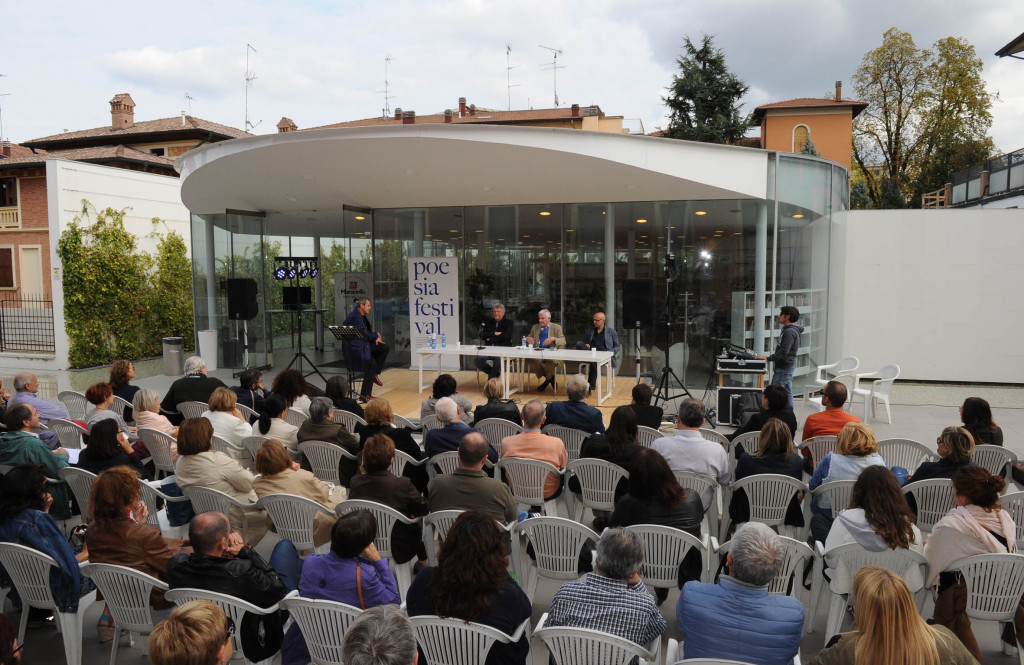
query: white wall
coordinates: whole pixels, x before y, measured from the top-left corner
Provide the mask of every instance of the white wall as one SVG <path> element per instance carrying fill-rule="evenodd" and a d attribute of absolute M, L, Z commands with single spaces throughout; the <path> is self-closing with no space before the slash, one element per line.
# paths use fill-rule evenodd
<path fill-rule="evenodd" d="M 829 362 L 848 354 L 858 355 L 863 371 L 871 371 L 891 362 L 901 365 L 901 379 L 944 381 L 1024 383 L 1024 247 L 1024 210 L 916 210 L 850 211 L 834 215 L 830 308 Z"/>

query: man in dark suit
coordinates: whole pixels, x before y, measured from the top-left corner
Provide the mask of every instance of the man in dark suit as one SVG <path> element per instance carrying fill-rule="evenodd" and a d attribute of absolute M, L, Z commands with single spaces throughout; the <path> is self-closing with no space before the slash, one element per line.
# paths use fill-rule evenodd
<path fill-rule="evenodd" d="M 505 308 L 503 304 L 498 303 L 493 306 L 493 320 L 489 320 L 485 323 L 481 337 L 482 345 L 510 347 L 514 345 L 513 332 L 513 325 L 511 321 L 505 318 Z M 489 378 L 496 378 L 500 376 L 501 363 L 499 358 L 487 356 L 478 356 L 476 360 L 476 367 L 482 372 L 486 373 Z"/>
<path fill-rule="evenodd" d="M 591 433 L 604 433 L 605 429 L 601 412 L 597 409 L 586 404 L 585 400 L 589 393 L 587 379 L 581 373 L 571 377 L 567 386 L 568 401 L 548 403 L 546 411 L 546 425 L 559 425 Z"/>
<path fill-rule="evenodd" d="M 606 316 L 603 312 L 597 311 L 593 319 L 594 327 L 587 330 L 582 341 L 576 343 L 576 348 L 580 350 L 610 351 L 616 355 L 620 349 L 618 334 L 614 329 L 606 327 Z M 589 387 L 592 392 L 596 388 L 597 363 L 589 363 L 588 376 Z M 613 355 L 611 362 L 612 368 L 616 367 L 616 359 Z"/>
<path fill-rule="evenodd" d="M 469 427 L 462 421 L 459 407 L 449 396 L 438 400 L 434 410 L 441 428 L 429 430 L 425 433 L 423 441 L 425 453 L 428 457 L 432 457 L 443 452 L 458 450 L 460 442 L 464 436 L 470 433 L 477 433 L 484 434 L 481 430 Z M 491 448 L 488 453 L 488 458 L 492 463 L 498 460 L 497 452 Z"/>
<path fill-rule="evenodd" d="M 348 341 L 349 347 L 348 359 L 353 365 L 351 369 L 364 371 L 364 379 L 360 393 L 361 397 L 364 401 L 371 397 L 373 384 L 383 386 L 379 373 L 383 368 L 390 349 L 380 334 L 373 331 L 371 322 L 368 317 L 372 307 L 371 301 L 367 298 L 359 298 L 356 302 L 356 307 L 344 320 L 343 325 L 356 328 L 366 334 L 367 340 L 354 340 Z"/>

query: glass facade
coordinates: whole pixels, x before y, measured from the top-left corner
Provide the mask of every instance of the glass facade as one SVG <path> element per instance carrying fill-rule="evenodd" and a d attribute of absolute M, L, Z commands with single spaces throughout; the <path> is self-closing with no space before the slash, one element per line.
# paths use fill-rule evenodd
<path fill-rule="evenodd" d="M 453 256 L 459 261 L 460 339 L 474 343 L 493 303 L 503 302 L 519 336 L 526 333 L 541 308 L 551 309 L 553 321 L 563 324 L 570 347 L 583 336 L 596 310 L 606 311 L 608 324 L 618 330 L 623 348 L 618 364 L 619 374 L 659 373 L 666 361 L 690 390 L 715 382 L 714 358 L 729 342 L 763 353 L 772 351 L 778 331 L 775 315 L 783 304 L 798 306 L 804 331 L 794 381 L 798 385 L 825 360 L 831 214 L 847 208 L 848 176 L 846 170 L 827 161 L 796 155 L 770 153 L 768 161 L 768 188 L 763 199 L 648 201 L 382 209 L 339 209 L 329 223 L 302 219 L 302 213 L 233 213 L 192 217 L 196 327 L 219 330 L 221 365 L 238 366 L 239 329 L 248 328 L 250 365 L 265 363 L 284 368 L 296 351 L 299 332 L 295 314 L 281 309 L 284 286 L 310 286 L 315 313 L 302 314 L 302 347 L 341 353 L 325 329 L 352 309 L 351 297 L 341 295 L 338 286 L 365 278 L 370 284 L 375 326 L 393 346 L 388 364 L 407 367 L 411 364 L 407 260 L 411 257 Z M 623 284 L 628 280 L 650 280 L 653 285 L 653 325 L 638 328 L 623 319 Z M 259 316 L 243 324 L 228 317 L 228 279 L 251 278 L 258 284 Z M 275 256 L 319 256 L 321 273 L 315 278 L 279 281 L 272 278 Z"/>

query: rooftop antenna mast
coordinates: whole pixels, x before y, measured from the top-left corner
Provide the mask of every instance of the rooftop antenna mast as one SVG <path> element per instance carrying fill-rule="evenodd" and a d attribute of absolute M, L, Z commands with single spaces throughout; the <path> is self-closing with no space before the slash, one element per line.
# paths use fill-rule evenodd
<path fill-rule="evenodd" d="M 558 56 L 564 52 L 562 50 L 542 45 L 537 45 L 541 48 L 546 49 L 553 53 L 553 61 L 551 65 L 541 65 L 542 70 L 546 70 L 550 69 L 553 73 L 554 106 L 557 108 L 559 106 L 559 102 L 557 92 L 557 69 L 564 68 L 564 66 L 559 66 L 557 63 Z"/>
<path fill-rule="evenodd" d="M 391 111 L 389 101 L 393 96 L 389 95 L 389 88 L 390 84 L 389 77 L 389 70 L 390 62 L 395 59 L 389 54 L 384 58 L 385 64 L 385 69 L 384 90 L 379 92 L 383 92 L 384 96 L 385 106 L 383 110 L 383 117 L 387 118 L 391 116 Z"/>
<path fill-rule="evenodd" d="M 511 47 L 508 43 L 506 46 L 507 76 L 508 102 L 508 110 L 511 111 L 511 87 L 518 87 L 519 84 L 513 85 L 510 82 L 510 75 L 511 69 L 519 67 L 520 65 L 514 66 L 510 65 L 510 59 Z"/>
<path fill-rule="evenodd" d="M 245 88 L 245 118 L 243 128 L 248 133 L 250 128 L 254 129 L 263 121 L 261 120 L 254 124 L 250 122 L 248 111 L 248 97 L 249 89 L 253 84 L 252 82 L 257 78 L 254 72 L 251 72 L 249 68 L 249 55 L 250 49 L 254 54 L 258 51 L 247 42 L 246 57 Z"/>
<path fill-rule="evenodd" d="M 186 91 L 184 94 L 184 98 L 186 102 L 188 109 L 188 115 L 192 117 L 191 102 L 195 99 Z"/>

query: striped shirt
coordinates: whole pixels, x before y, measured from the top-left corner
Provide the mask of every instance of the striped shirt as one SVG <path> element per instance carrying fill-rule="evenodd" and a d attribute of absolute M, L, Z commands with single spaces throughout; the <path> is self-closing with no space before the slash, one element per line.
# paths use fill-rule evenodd
<path fill-rule="evenodd" d="M 589 573 L 585 582 L 572 582 L 564 584 L 558 591 L 552 601 L 546 625 L 551 627 L 564 626 L 591 629 L 622 637 L 642 646 L 649 643 L 666 629 L 666 622 L 653 598 L 647 591 L 643 583 L 630 584 L 625 581 L 608 578 L 595 573 Z"/>

